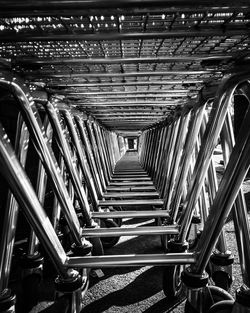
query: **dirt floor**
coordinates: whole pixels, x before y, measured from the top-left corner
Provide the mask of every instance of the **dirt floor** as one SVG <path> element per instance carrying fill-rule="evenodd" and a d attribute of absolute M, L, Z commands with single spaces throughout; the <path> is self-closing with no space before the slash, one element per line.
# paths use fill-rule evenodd
<path fill-rule="evenodd" d="M 167 299 L 162 290 L 162 279 L 163 267 L 155 267 L 147 266 L 143 267 L 106 269 L 103 270 L 103 277 L 97 278 L 91 276 L 89 288 L 84 299 L 84 308 L 81 313 L 135 313 L 139 312 L 150 313 L 163 313 L 170 312 L 177 313 L 184 312 L 184 295 L 178 303 L 172 303 Z M 159 236 L 148 236 L 139 237 L 122 237 L 116 246 L 112 249 L 106 250 L 106 254 L 154 253 L 161 253 L 162 250 Z M 235 257 L 235 261 L 233 267 L 233 275 L 234 279 L 231 289 L 233 296 L 235 290 L 241 283 L 241 273 L 235 240 L 233 222 L 229 221 L 225 227 L 226 236 L 229 250 L 231 250 Z M 34 313 L 39 312 L 53 303 L 53 275 L 44 279 L 41 289 L 40 302 L 31 312 Z M 131 220 L 123 221 L 123 227 L 136 224 L 141 225 L 153 222 L 144 220 Z M 243 187 L 247 201 L 250 209 L 250 180 L 246 180 Z M 216 165 L 219 177 L 223 167 L 220 163 L 221 155 L 217 149 L 216 158 Z"/>

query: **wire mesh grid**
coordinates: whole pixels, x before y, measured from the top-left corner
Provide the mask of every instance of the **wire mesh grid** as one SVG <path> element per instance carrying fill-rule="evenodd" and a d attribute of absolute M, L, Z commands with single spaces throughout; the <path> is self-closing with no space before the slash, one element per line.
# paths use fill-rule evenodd
<path fill-rule="evenodd" d="M 182 105 L 194 100 L 203 86 L 221 79 L 225 71 L 229 70 L 238 58 L 246 56 L 249 50 L 250 8 L 241 1 L 237 4 L 229 6 L 190 6 L 154 6 L 126 7 L 117 8 L 113 6 L 101 9 L 95 6 L 82 9 L 77 10 L 75 4 L 67 11 L 63 6 L 51 11 L 44 6 L 37 9 L 25 7 L 18 11 L 18 2 L 12 1 L 0 14 L 0 59 L 10 61 L 12 70 L 24 77 L 33 90 L 43 88 L 52 96 L 61 96 L 69 104 L 97 117 L 108 129 L 113 127 L 105 121 L 107 112 L 112 116 L 116 116 L 131 126 L 136 125 L 140 121 L 148 125 L 166 118 L 171 102 L 171 107 Z M 96 107 L 102 106 L 104 114 L 96 113 Z M 136 110 L 137 116 L 131 120 L 132 110 Z M 122 108 L 127 110 L 122 112 Z"/>

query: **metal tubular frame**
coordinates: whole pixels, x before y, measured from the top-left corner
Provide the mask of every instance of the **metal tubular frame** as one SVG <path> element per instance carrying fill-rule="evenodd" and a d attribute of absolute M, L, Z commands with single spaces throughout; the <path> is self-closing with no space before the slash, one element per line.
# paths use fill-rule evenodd
<path fill-rule="evenodd" d="M 191 160 L 200 127 L 202 121 L 205 108 L 205 105 L 198 105 L 192 110 L 192 114 L 184 147 L 183 148 L 183 154 L 180 163 L 179 169 L 177 174 L 176 183 L 176 187 L 170 207 L 170 212 L 172 221 L 175 222 L 177 217 L 177 215 L 181 201 L 183 192 L 183 188 L 186 181 Z"/>
<path fill-rule="evenodd" d="M 82 141 L 86 150 L 86 154 L 88 162 L 93 178 L 95 178 L 95 182 L 96 190 L 98 198 L 101 198 L 104 190 L 103 187 L 101 179 L 101 175 L 99 173 L 97 169 L 97 165 L 90 142 L 88 137 L 86 128 L 85 128 L 83 119 L 78 115 L 75 115 L 74 118 Z"/>
<path fill-rule="evenodd" d="M 81 243 L 81 232 L 79 222 L 72 203 L 69 197 L 68 192 L 65 186 L 57 163 L 44 131 L 39 115 L 38 111 L 32 98 L 28 99 L 29 93 L 25 94 L 21 87 L 14 81 L 12 77 L 6 76 L 0 80 L 0 85 L 3 85 L 6 89 L 6 87 L 15 94 L 18 100 L 17 103 L 21 111 L 26 124 L 32 137 L 35 147 L 44 166 L 48 175 L 50 176 L 54 191 L 59 201 L 73 235 L 76 242 Z"/>
<path fill-rule="evenodd" d="M 44 205 L 46 188 L 47 182 L 47 176 L 44 168 L 41 161 L 39 160 L 37 179 L 36 192 L 39 200 L 42 206 Z M 39 243 L 37 237 L 34 232 L 32 229 L 31 232 L 29 240 L 29 244 L 27 254 L 28 256 L 33 255 L 38 252 L 37 251 L 38 245 Z M 52 139 L 52 130 L 51 128 L 47 117 L 45 117 L 43 124 L 48 140 L 51 141 Z"/>
<path fill-rule="evenodd" d="M 250 244 L 249 246 L 250 238 L 250 230 L 247 215 L 247 208 L 245 198 L 242 189 L 240 189 L 236 198 L 232 211 L 235 231 L 237 243 L 238 252 L 240 260 L 241 269 L 242 273 L 243 283 L 250 288 L 250 252 Z M 222 130 L 221 139 L 223 150 L 223 156 L 225 167 L 228 163 L 230 158 L 230 154 L 235 144 L 234 137 L 233 129 L 232 125 L 231 118 L 228 113 L 226 117 L 224 125 Z"/>
<path fill-rule="evenodd" d="M 236 87 L 235 85 L 241 81 L 245 81 L 244 77 L 248 78 L 248 73 L 238 73 L 236 74 L 232 74 L 225 78 L 217 93 L 213 104 L 213 108 L 211 112 L 209 120 L 209 124 L 204 135 L 204 139 L 202 141 L 200 151 L 197 158 L 191 182 L 185 202 L 185 207 L 183 219 L 183 222 L 180 229 L 179 240 L 181 241 L 185 241 L 186 235 L 191 221 L 192 211 L 195 206 L 199 196 L 202 186 L 204 182 L 205 176 L 209 166 L 211 157 L 217 142 L 218 137 L 222 128 L 229 104 L 230 99 Z"/>
<path fill-rule="evenodd" d="M 70 110 L 62 109 L 64 110 L 60 110 L 67 124 L 70 135 L 74 143 L 76 149 L 78 160 L 79 163 L 86 182 L 87 182 L 88 187 L 88 191 L 91 193 L 92 197 L 92 201 L 94 201 L 94 205 L 97 209 L 98 199 L 94 185 L 94 181 L 91 173 L 89 169 L 85 153 L 81 144 L 79 137 L 77 133 L 75 124 L 74 123 L 72 115 L 69 111 Z"/>
<path fill-rule="evenodd" d="M 1 239 L 0 244 L 1 249 L 0 266 L 0 274 L 1 278 L 0 283 L 0 295 L 2 296 L 8 289 L 9 276 L 10 272 L 12 255 L 13 251 L 15 235 L 18 215 L 19 211 L 19 207 L 12 193 L 8 191 L 8 196 L 5 209 L 5 214 L 4 219 Z M 15 151 L 23 167 L 25 166 L 27 155 L 27 148 L 29 144 L 29 134 L 21 116 L 19 113 L 17 124 L 15 143 Z"/>
<path fill-rule="evenodd" d="M 86 126 L 93 151 L 94 156 L 96 164 L 97 169 L 100 176 L 101 183 L 102 185 L 103 191 L 107 189 L 106 188 L 108 182 L 106 179 L 101 162 L 101 160 L 100 156 L 98 152 L 98 148 L 94 134 L 92 126 L 92 122 L 89 120 L 86 121 Z"/>
<path fill-rule="evenodd" d="M 62 156 L 63 156 L 66 168 L 70 177 L 76 193 L 78 197 L 80 207 L 84 217 L 87 227 L 92 225 L 90 214 L 90 209 L 87 197 L 84 190 L 81 182 L 79 178 L 79 174 L 77 170 L 76 165 L 72 157 L 72 152 L 62 130 L 62 122 L 60 119 L 59 110 L 55 107 L 49 102 L 45 106 L 46 114 L 47 112 L 49 119 L 54 131 L 54 134 L 58 142 L 59 147 L 62 151 Z"/>
<path fill-rule="evenodd" d="M 40 241 L 46 249 L 58 271 L 63 277 L 67 276 L 66 268 L 62 264 L 66 262 L 67 257 L 60 243 L 52 225 L 49 220 L 40 203 L 33 188 L 17 158 L 9 142 L 8 136 L 0 123 L 0 162 L 1 172 L 7 181 L 13 194 L 24 212 L 30 224 L 36 233 Z"/>
<path fill-rule="evenodd" d="M 211 207 L 210 212 L 197 248 L 197 257 L 196 264 L 192 267 L 192 271 L 200 275 L 204 272 L 206 264 L 215 244 L 218 239 L 221 230 L 236 198 L 248 169 L 250 165 L 249 161 L 250 145 L 250 133 L 249 129 L 250 113 L 249 109 L 240 131 L 240 135 L 233 149 L 224 174 L 218 191 Z M 229 91 L 223 101 L 229 102 L 231 94 L 239 81 L 246 80 L 240 78 L 243 76 L 240 76 L 239 80 L 235 82 L 234 80 L 231 82 Z M 248 234 L 247 239 L 249 239 L 249 233 Z M 219 206 L 220 210 L 217 209 Z"/>

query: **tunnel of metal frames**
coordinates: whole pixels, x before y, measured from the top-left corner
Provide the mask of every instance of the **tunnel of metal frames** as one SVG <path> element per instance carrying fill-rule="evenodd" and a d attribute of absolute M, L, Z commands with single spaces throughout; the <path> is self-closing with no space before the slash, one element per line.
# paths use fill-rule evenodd
<path fill-rule="evenodd" d="M 249 107 L 250 85 L 250 0 L 154 0 L 60 0 L 35 1 L 0 0 L 0 233 L 0 313 L 29 312 L 38 303 L 40 283 L 46 269 L 52 271 L 54 276 L 54 303 L 43 312 L 84 313 L 84 301 L 92 275 L 98 276 L 107 268 L 146 266 L 163 266 L 162 287 L 167 299 L 185 298 L 185 313 L 246 313 L 250 311 L 250 238 L 247 208 L 241 185 L 247 177 L 250 163 L 250 114 Z M 159 239 L 159 253 L 111 253 L 124 236 L 138 236 L 139 240 L 149 234 Z M 232 295 L 228 291 L 231 285 L 234 257 L 228 248 L 224 227 L 229 216 L 235 227 L 236 247 L 241 267 L 242 284 Z M 220 153 L 221 176 L 216 172 L 215 151 Z M 148 222 L 138 226 L 123 222 L 143 219 Z M 21 287 L 17 291 L 14 285 L 18 282 Z"/>

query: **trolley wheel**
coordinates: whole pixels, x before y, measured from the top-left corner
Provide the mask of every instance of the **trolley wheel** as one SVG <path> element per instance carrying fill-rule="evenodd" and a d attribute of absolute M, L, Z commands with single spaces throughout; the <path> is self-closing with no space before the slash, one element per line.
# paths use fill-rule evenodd
<path fill-rule="evenodd" d="M 205 302 L 204 306 L 206 309 L 205 313 L 206 312 L 209 312 L 209 309 L 215 304 L 222 301 L 227 300 L 234 301 L 233 297 L 223 289 L 215 286 L 208 286 L 206 289 L 206 294 L 204 294 L 204 298 L 203 301 Z M 187 299 L 185 306 L 184 312 L 187 313 L 199 313 L 190 303 Z"/>
<path fill-rule="evenodd" d="M 225 301 L 221 301 L 213 305 L 212 306 L 209 310 L 208 313 L 230 313 L 232 312 L 235 301 L 231 300 L 223 300 Z"/>
<path fill-rule="evenodd" d="M 104 248 L 110 248 L 117 244 L 120 238 L 121 237 L 101 237 L 101 241 Z M 103 227 L 108 228 L 115 227 L 119 227 L 115 221 L 108 219 L 104 219 L 100 221 L 100 226 Z"/>
<path fill-rule="evenodd" d="M 173 266 L 167 266 L 164 268 L 163 277 L 163 289 L 165 296 L 166 294 L 167 299 L 173 300 L 179 297 L 181 294 L 183 290 L 183 284 L 181 280 L 181 273 L 184 269 L 184 265 L 175 265 Z"/>
<path fill-rule="evenodd" d="M 31 310 L 38 302 L 39 301 L 39 297 L 41 278 L 42 280 L 41 274 L 35 273 L 33 273 L 23 278 L 21 283 L 22 289 L 22 295 L 21 299 L 22 305 L 27 311 Z"/>
<path fill-rule="evenodd" d="M 97 256 L 104 255 L 103 245 L 101 239 L 98 237 L 94 237 L 92 238 L 88 238 L 88 239 L 91 243 L 93 246 L 92 250 L 92 254 L 93 256 Z"/>
<path fill-rule="evenodd" d="M 216 271 L 212 273 L 212 278 L 215 285 L 227 291 L 230 287 L 232 283 L 232 279 L 230 274 L 229 276 L 229 273 L 222 271 Z"/>

